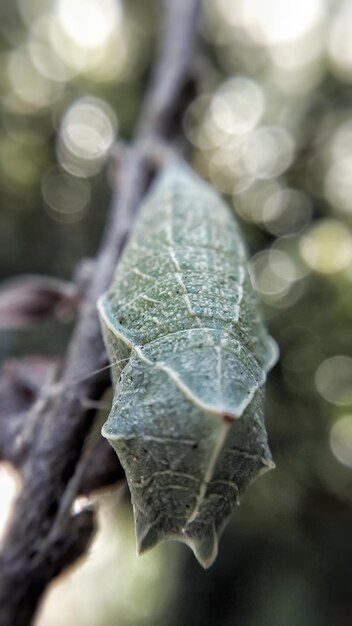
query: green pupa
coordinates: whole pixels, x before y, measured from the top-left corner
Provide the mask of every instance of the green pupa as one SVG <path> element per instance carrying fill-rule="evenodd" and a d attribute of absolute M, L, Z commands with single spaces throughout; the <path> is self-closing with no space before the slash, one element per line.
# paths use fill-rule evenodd
<path fill-rule="evenodd" d="M 167 167 L 155 181 L 141 207 L 137 221 L 117 269 L 111 289 L 99 300 L 98 306 L 106 348 L 111 362 L 115 391 L 111 412 L 101 432 L 116 451 L 125 470 L 134 509 L 138 554 L 162 541 L 173 539 L 188 544 L 203 567 L 210 566 L 218 554 L 218 540 L 240 494 L 257 475 L 274 466 L 267 441 L 263 410 L 265 377 L 277 358 L 276 344 L 266 331 L 260 316 L 257 298 L 250 281 L 243 238 L 233 215 L 216 192 L 183 163 L 177 161 Z"/>

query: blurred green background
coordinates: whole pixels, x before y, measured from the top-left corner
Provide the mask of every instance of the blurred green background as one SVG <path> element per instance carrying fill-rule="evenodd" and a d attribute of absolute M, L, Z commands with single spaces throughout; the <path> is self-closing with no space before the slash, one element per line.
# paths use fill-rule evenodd
<path fill-rule="evenodd" d="M 204 2 L 200 47 L 195 61 L 200 75 L 200 93 L 184 115 L 183 126 L 193 167 L 222 193 L 240 221 L 250 249 L 252 280 L 260 295 L 270 331 L 280 345 L 281 359 L 269 378 L 266 410 L 269 439 L 277 468 L 254 483 L 243 497 L 223 537 L 217 562 L 204 573 L 184 544 L 164 544 L 138 560 L 135 555 L 133 523 L 128 493 L 123 489 L 93 497 L 99 504 L 99 531 L 87 559 L 53 584 L 44 601 L 36 626 L 182 626 L 190 623 L 194 626 L 349 626 L 352 622 L 352 233 L 352 4 L 351 0 L 210 0 Z M 130 139 L 149 75 L 159 28 L 160 2 L 140 0 L 0 0 L 0 84 L 2 100 L 0 123 L 0 279 L 34 271 L 69 279 L 78 261 L 95 253 L 100 240 L 110 196 L 107 160 L 115 138 Z M 30 354 L 64 354 L 72 325 L 55 320 L 26 331 L 1 332 L 0 358 Z M 0 527 L 16 485 L 5 467 L 0 467 Z"/>

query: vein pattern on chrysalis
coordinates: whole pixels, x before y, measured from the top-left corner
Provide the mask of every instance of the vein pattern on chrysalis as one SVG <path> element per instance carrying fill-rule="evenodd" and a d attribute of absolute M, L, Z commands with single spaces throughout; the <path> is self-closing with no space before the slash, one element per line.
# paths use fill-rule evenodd
<path fill-rule="evenodd" d="M 260 318 L 257 299 L 250 282 L 243 239 L 234 217 L 219 196 L 184 164 L 177 162 L 167 167 L 156 181 L 141 208 L 136 225 L 119 264 L 111 289 L 100 300 L 98 305 L 106 347 L 112 364 L 115 392 L 112 409 L 102 432 L 116 451 L 125 470 L 134 509 L 138 551 L 142 552 L 163 540 L 176 539 L 189 545 L 202 565 L 207 568 L 216 558 L 219 537 L 239 495 L 256 476 L 273 465 L 265 431 L 263 409 L 266 374 L 277 359 L 276 344 L 267 334 Z"/>

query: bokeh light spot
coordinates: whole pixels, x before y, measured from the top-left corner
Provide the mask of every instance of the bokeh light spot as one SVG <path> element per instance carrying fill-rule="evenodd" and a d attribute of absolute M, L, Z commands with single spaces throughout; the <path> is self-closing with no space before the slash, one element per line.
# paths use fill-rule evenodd
<path fill-rule="evenodd" d="M 56 221 L 67 223 L 71 223 L 79 221 L 83 216 L 90 200 L 90 187 L 88 179 L 74 177 L 58 168 L 51 168 L 43 178 L 42 185 L 42 193 L 49 215 Z"/>
<path fill-rule="evenodd" d="M 244 22 L 254 39 L 268 45 L 297 39 L 312 28 L 320 18 L 322 14 L 322 4 L 321 0 L 284 0 L 267 0 L 264 2 L 261 0 L 243 0 L 243 12 Z"/>
<path fill-rule="evenodd" d="M 16 96 L 24 103 L 28 105 L 28 110 L 46 107 L 54 103 L 61 94 L 61 86 L 56 82 L 50 80 L 42 75 L 35 66 L 32 61 L 31 56 L 27 47 L 23 47 L 16 49 L 10 53 L 7 68 L 9 79 Z"/>
<path fill-rule="evenodd" d="M 315 378 L 316 386 L 320 394 L 324 399 L 333 404 L 343 406 L 352 404 L 352 358 L 341 355 L 337 355 L 324 360 L 317 369 Z"/>
<path fill-rule="evenodd" d="M 273 234 L 277 236 L 296 233 L 300 231 L 309 223 L 312 213 L 312 207 L 311 202 L 307 195 L 298 190 L 285 188 L 278 190 L 268 197 L 263 207 L 263 214 L 262 219 L 267 229 Z"/>
<path fill-rule="evenodd" d="M 116 117 L 110 106 L 103 100 L 91 97 L 83 97 L 75 102 L 66 112 L 61 123 L 58 156 L 62 166 L 72 173 L 92 175 L 99 171 L 115 138 L 117 123 Z"/>
<path fill-rule="evenodd" d="M 242 138 L 235 138 L 215 151 L 209 161 L 209 176 L 212 182 L 220 192 L 227 193 L 238 193 L 246 189 L 251 183 L 253 179 L 248 176 L 241 161 L 241 151 L 240 153 Z"/>
<path fill-rule="evenodd" d="M 330 203 L 339 211 L 348 215 L 352 215 L 352 156 L 347 157 L 342 157 L 331 165 L 327 172 L 325 180 L 325 194 Z"/>
<path fill-rule="evenodd" d="M 332 68 L 338 76 L 348 81 L 352 81 L 352 4 L 349 0 L 345 0 L 340 5 L 337 12 L 334 17 L 331 26 L 328 41 L 328 53 L 332 64 Z"/>
<path fill-rule="evenodd" d="M 254 129 L 260 120 L 263 114 L 265 106 L 265 102 L 263 92 L 259 85 L 251 79 L 244 77 L 235 77 L 223 83 L 217 91 L 211 103 L 211 109 L 216 125 L 230 135 L 235 134 L 241 135 L 249 132 Z"/>
<path fill-rule="evenodd" d="M 335 220 L 329 219 L 324 219 L 314 223 L 300 240 L 300 251 L 303 259 L 310 268 L 318 272 L 325 274 L 332 274 L 340 272 L 347 268 L 352 260 L 352 237 L 350 232 L 347 227 Z"/>
<path fill-rule="evenodd" d="M 281 185 L 277 179 L 272 179 L 262 180 L 250 178 L 253 182 L 249 187 L 239 191 L 235 194 L 233 200 L 235 208 L 239 215 L 246 221 L 261 225 L 264 219 L 263 212 L 264 207 L 268 199 L 274 194 L 281 189 Z"/>
<path fill-rule="evenodd" d="M 251 259 L 250 267 L 251 279 L 256 290 L 260 293 L 264 300 L 275 303 L 275 301 L 279 300 L 288 293 L 291 287 L 298 277 L 297 276 L 295 265 L 293 261 L 286 253 L 276 250 L 271 249 L 259 252 Z"/>
<path fill-rule="evenodd" d="M 289 256 L 293 262 L 295 267 L 295 274 L 298 280 L 299 279 L 303 278 L 309 274 L 311 270 L 302 259 L 299 248 L 300 242 L 300 235 L 285 235 L 278 238 L 273 242 L 272 247 L 273 250 L 277 250 L 283 252 Z"/>
<path fill-rule="evenodd" d="M 330 445 L 333 453 L 338 460 L 343 464 L 349 467 L 352 467 L 352 414 L 349 414 L 342 417 L 337 420 L 332 427 L 330 433 Z"/>
<path fill-rule="evenodd" d="M 104 45 L 109 38 L 115 31 L 121 21 L 121 4 L 116 0 L 57 0 L 56 7 L 58 18 L 64 30 L 73 41 L 83 48 L 95 48 Z"/>
<path fill-rule="evenodd" d="M 294 156 L 294 143 L 292 137 L 285 129 L 280 126 L 268 126 L 266 127 L 260 127 L 253 132 L 249 134 L 247 139 L 242 148 L 242 157 L 244 165 L 249 175 L 254 177 L 263 179 L 275 177 L 285 172 L 292 163 Z"/>
<path fill-rule="evenodd" d="M 227 131 L 221 129 L 215 122 L 215 118 L 211 108 L 213 96 L 203 95 L 194 100 L 187 109 L 183 118 L 183 128 L 188 141 L 197 147 L 203 150 L 213 149 L 223 144 L 228 139 L 228 135 Z"/>
<path fill-rule="evenodd" d="M 69 64 L 62 54 L 59 54 L 53 43 L 52 38 L 53 30 L 55 27 L 55 19 L 49 14 L 45 14 L 37 19 L 31 26 L 30 35 L 28 45 L 29 53 L 32 63 L 41 75 L 47 79 L 59 82 L 64 82 L 71 78 L 74 74 L 70 68 Z"/>
<path fill-rule="evenodd" d="M 217 0 L 217 6 L 223 20 L 236 27 L 242 27 L 253 40 L 265 45 L 274 45 L 286 41 L 295 40 L 301 37 L 315 26 L 324 13 L 324 6 L 321 0 L 288 0 L 284 2 L 278 0 L 227 0 Z"/>

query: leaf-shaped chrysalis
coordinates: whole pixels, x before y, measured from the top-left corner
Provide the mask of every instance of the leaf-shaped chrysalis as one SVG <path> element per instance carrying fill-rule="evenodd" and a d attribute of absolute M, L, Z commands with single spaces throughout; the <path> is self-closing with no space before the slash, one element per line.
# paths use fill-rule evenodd
<path fill-rule="evenodd" d="M 218 195 L 184 164 L 177 162 L 167 167 L 154 184 L 141 208 L 135 227 L 119 264 L 111 289 L 98 302 L 105 342 L 111 363 L 116 390 L 110 415 L 102 431 L 116 451 L 125 470 L 134 508 L 138 551 L 142 552 L 163 540 L 176 539 L 188 544 L 204 567 L 210 566 L 217 554 L 219 537 L 239 495 L 258 474 L 273 466 L 264 424 L 263 408 L 265 375 L 275 362 L 277 355 L 276 345 L 266 332 L 258 312 L 258 302 L 250 282 L 243 239 L 234 217 Z"/>

